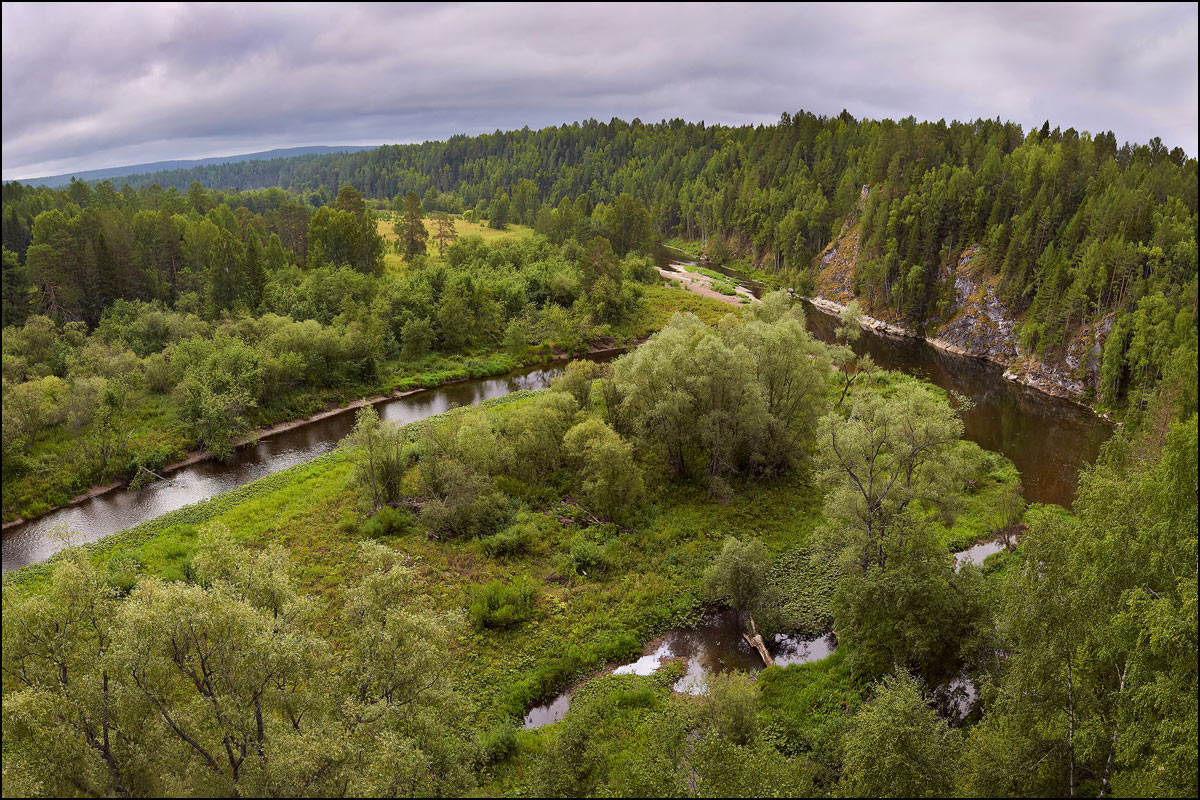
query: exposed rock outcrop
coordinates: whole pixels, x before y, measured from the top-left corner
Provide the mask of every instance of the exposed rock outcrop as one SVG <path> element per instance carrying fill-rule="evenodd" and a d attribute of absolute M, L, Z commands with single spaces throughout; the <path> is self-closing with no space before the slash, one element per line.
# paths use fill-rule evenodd
<path fill-rule="evenodd" d="M 1021 348 L 1018 335 L 1021 319 L 1008 308 L 997 294 L 998 276 L 989 273 L 979 255 L 979 246 L 971 246 L 962 251 L 957 261 L 943 264 L 939 272 L 941 280 L 954 282 L 954 300 L 947 319 L 933 318 L 926 321 L 926 336 L 922 336 L 905 324 L 897 312 L 889 307 L 867 307 L 863 327 L 888 335 L 923 338 L 932 345 L 951 352 L 985 359 L 1005 367 L 1005 377 L 1056 396 L 1078 399 L 1090 388 L 1097 388 L 1103 341 L 1112 326 L 1111 318 L 1081 329 L 1067 345 L 1061 361 L 1047 362 Z M 817 257 L 814 304 L 832 313 L 839 313 L 852 298 L 855 265 L 859 257 L 860 235 L 857 225 L 848 225 L 834 241 Z"/>

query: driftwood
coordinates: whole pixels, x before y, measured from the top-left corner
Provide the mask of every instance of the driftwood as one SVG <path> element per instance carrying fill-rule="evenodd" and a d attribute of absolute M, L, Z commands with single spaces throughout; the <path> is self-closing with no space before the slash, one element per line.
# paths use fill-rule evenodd
<path fill-rule="evenodd" d="M 758 651 L 764 662 L 765 666 L 770 667 L 775 665 L 774 661 L 767 649 L 763 641 L 762 637 L 757 630 L 754 620 L 750 617 L 751 628 L 754 635 L 752 637 L 744 633 L 742 634 L 747 643 L 753 647 Z"/>
<path fill-rule="evenodd" d="M 151 470 L 144 466 L 140 466 L 141 470 L 148 473 L 156 478 L 160 480 L 167 480 L 163 476 Z"/>

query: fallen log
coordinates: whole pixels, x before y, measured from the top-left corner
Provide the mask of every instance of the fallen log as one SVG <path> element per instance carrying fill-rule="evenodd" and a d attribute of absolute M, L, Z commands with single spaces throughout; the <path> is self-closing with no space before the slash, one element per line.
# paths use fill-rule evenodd
<path fill-rule="evenodd" d="M 747 643 L 753 647 L 758 651 L 764 662 L 765 666 L 770 667 L 776 664 L 767 649 L 752 617 L 750 617 L 751 628 L 754 635 L 752 637 L 744 633 L 742 634 Z"/>

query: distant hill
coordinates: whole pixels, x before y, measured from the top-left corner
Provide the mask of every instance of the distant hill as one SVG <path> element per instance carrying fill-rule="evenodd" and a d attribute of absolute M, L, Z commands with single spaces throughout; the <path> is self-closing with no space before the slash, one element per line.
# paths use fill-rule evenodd
<path fill-rule="evenodd" d="M 23 184 L 56 187 L 68 185 L 73 177 L 90 182 L 127 176 L 153 173 L 167 170 L 188 169 L 197 167 L 249 161 L 266 160 L 306 155 L 320 155 L 338 153 L 348 153 L 374 149 L 376 146 L 312 146 L 277 149 L 247 154 L 202 159 L 162 161 L 102 169 L 74 172 L 51 176 L 19 180 Z"/>

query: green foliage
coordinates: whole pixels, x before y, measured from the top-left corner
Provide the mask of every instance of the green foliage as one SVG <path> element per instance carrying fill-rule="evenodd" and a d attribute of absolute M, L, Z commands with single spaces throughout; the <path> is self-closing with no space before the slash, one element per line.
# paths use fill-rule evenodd
<path fill-rule="evenodd" d="M 780 628 L 808 635 L 817 635 L 827 630 L 832 622 L 832 601 L 839 574 L 836 563 L 809 548 L 797 547 L 776 557 L 768 579 L 770 584 L 766 592 L 776 599 Z"/>
<path fill-rule="evenodd" d="M 510 721 L 505 721 L 485 732 L 480 738 L 480 748 L 486 763 L 492 764 L 510 759 L 518 750 L 517 727 Z"/>
<path fill-rule="evenodd" d="M 483 551 L 488 557 L 505 559 L 520 555 L 535 546 L 544 535 L 538 520 L 531 515 L 524 513 L 518 516 L 515 522 L 500 532 L 481 538 L 480 543 Z"/>
<path fill-rule="evenodd" d="M 604 548 L 589 540 L 582 538 L 576 538 L 572 543 L 564 560 L 565 570 L 571 573 L 591 577 L 601 577 L 613 567 L 612 560 Z"/>
<path fill-rule="evenodd" d="M 548 660 L 508 688 L 503 697 L 503 706 L 508 713 L 519 717 L 527 708 L 548 697 L 572 678 L 606 663 L 614 663 L 634 657 L 642 649 L 639 637 L 631 631 L 617 631 L 603 634 L 584 644 L 570 644 L 560 649 L 560 654 Z"/>
<path fill-rule="evenodd" d="M 1006 568 L 1000 622 L 1009 653 L 996 700 L 971 753 L 972 786 L 990 786 L 1014 793 L 1114 793 L 1185 796 L 1196 793 L 1196 675 L 1197 423 L 1195 416 L 1172 425 L 1164 441 L 1118 434 L 1105 448 L 1096 465 L 1081 477 L 1075 515 L 1032 513 L 1020 544 L 1021 561 Z M 1011 764 L 1024 762 L 1034 753 L 1044 760 L 1034 770 L 1010 772 Z"/>
<path fill-rule="evenodd" d="M 360 533 L 367 538 L 377 539 L 388 536 L 398 536 L 406 534 L 413 530 L 415 524 L 415 520 L 411 512 L 389 506 L 383 506 L 359 528 Z"/>
<path fill-rule="evenodd" d="M 743 542 L 733 537 L 727 537 L 721 551 L 703 576 L 702 596 L 710 602 L 725 604 L 742 613 L 752 612 L 760 606 L 768 587 L 768 579 L 771 569 L 770 557 L 762 543 L 756 540 Z"/>
<path fill-rule="evenodd" d="M 886 678 L 872 687 L 873 699 L 856 713 L 843 738 L 843 770 L 839 790 L 845 797 L 944 797 L 952 794 L 962 745 L 959 738 L 928 704 L 918 680 L 902 672 Z"/>
<path fill-rule="evenodd" d="M 836 412 L 821 420 L 822 462 L 827 487 L 822 545 L 825 556 L 836 560 L 841 573 L 832 605 L 835 627 L 848 651 L 848 662 L 856 676 L 873 680 L 902 665 L 937 685 L 954 677 L 964 663 L 988 653 L 988 644 L 980 632 L 989 629 L 988 599 L 973 569 L 955 573 L 945 546 L 930 520 L 935 512 L 958 508 L 971 456 L 958 446 L 963 424 L 945 402 L 915 382 L 904 381 L 889 393 L 856 393 L 847 418 Z"/>
<path fill-rule="evenodd" d="M 563 438 L 563 453 L 576 464 L 579 470 L 579 496 L 586 506 L 617 522 L 627 521 L 636 511 L 645 492 L 642 471 L 635 461 L 632 446 L 601 420 L 590 418 L 567 431 Z"/>
<path fill-rule="evenodd" d="M 827 786 L 835 782 L 841 770 L 841 743 L 843 734 L 855 712 L 864 700 L 860 685 L 854 680 L 845 664 L 844 651 L 840 649 L 826 659 L 806 664 L 768 668 L 757 676 L 761 707 L 760 724 L 764 734 L 778 741 L 782 750 L 793 755 L 804 755 L 818 765 L 820 781 Z"/>
<path fill-rule="evenodd" d="M 402 204 L 397 197 L 397 211 L 400 215 L 394 229 L 399 240 L 401 250 L 406 256 L 410 257 L 425 253 L 429 233 L 424 223 L 420 200 L 415 193 L 410 191 L 405 197 Z"/>
<path fill-rule="evenodd" d="M 739 671 L 725 673 L 715 672 L 705 677 L 705 709 L 709 726 L 725 739 L 737 745 L 749 744 L 757 735 L 759 691 L 752 676 Z"/>
<path fill-rule="evenodd" d="M 608 404 L 617 431 L 630 433 L 641 446 L 666 462 L 673 477 L 680 478 L 698 469 L 712 478 L 764 473 L 788 468 L 804 458 L 816 412 L 827 393 L 830 377 L 826 349 L 806 334 L 800 316 L 781 292 L 768 296 L 751 317 L 727 317 L 715 331 L 691 315 L 675 316 L 660 334 L 614 365 L 613 386 L 620 405 Z"/>
<path fill-rule="evenodd" d="M 460 702 L 439 678 L 451 623 L 397 602 L 410 595 L 409 572 L 385 551 L 366 550 L 367 575 L 347 591 L 342 621 L 350 632 L 347 650 L 335 651 L 313 632 L 314 605 L 297 594 L 284 553 L 277 547 L 251 554 L 232 544 L 227 528 L 205 531 L 195 561 L 195 583 L 167 583 L 151 578 L 140 582 L 126 601 L 117 601 L 103 574 L 76 550 L 60 558 L 46 593 L 5 598 L 4 671 L 20 684 L 4 694 L 6 760 L 15 749 L 25 754 L 20 778 L 48 793 L 130 794 L 175 792 L 293 794 L 308 786 L 326 795 L 342 787 L 356 794 L 432 792 L 460 793 L 472 785 L 473 775 L 462 766 L 474 756 L 472 738 L 453 719 Z M 364 740 L 376 743 L 371 749 L 353 746 Z M 352 746 L 329 747 L 338 738 Z"/>
<path fill-rule="evenodd" d="M 524 576 L 520 576 L 509 582 L 493 581 L 482 586 L 476 594 L 469 608 L 469 616 L 476 627 L 482 629 L 487 628 L 498 629 L 509 628 L 527 620 L 532 616 L 538 595 L 538 588 L 531 580 Z"/>

